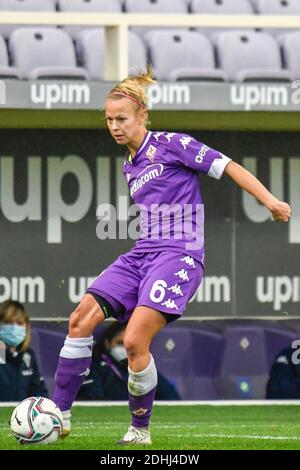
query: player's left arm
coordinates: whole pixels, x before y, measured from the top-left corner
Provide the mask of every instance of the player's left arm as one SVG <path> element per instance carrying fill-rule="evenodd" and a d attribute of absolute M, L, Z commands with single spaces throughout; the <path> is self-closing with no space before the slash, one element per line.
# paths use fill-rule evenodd
<path fill-rule="evenodd" d="M 230 161 L 226 166 L 224 172 L 226 174 L 243 189 L 253 196 L 270 211 L 274 220 L 285 222 L 288 222 L 291 215 L 291 208 L 288 204 L 279 200 L 270 193 L 264 185 L 252 174 L 243 167 L 234 161 Z"/>

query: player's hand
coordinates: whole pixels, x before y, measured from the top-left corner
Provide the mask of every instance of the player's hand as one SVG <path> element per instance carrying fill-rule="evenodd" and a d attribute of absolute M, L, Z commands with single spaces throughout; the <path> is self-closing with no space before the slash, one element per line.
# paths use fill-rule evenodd
<path fill-rule="evenodd" d="M 289 219 L 291 215 L 291 207 L 287 203 L 279 201 L 277 201 L 274 205 L 271 210 L 273 220 L 277 221 L 288 222 Z"/>

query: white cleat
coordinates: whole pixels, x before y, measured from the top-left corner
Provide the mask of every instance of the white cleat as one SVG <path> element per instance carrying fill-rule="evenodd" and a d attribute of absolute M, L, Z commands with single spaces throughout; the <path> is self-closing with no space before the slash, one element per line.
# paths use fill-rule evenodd
<path fill-rule="evenodd" d="M 116 443 L 119 445 L 128 445 L 132 444 L 145 445 L 151 445 L 152 443 L 149 429 L 144 427 L 145 428 L 137 428 L 133 426 L 130 426 L 127 432 L 123 438 Z"/>
<path fill-rule="evenodd" d="M 63 429 L 60 435 L 61 438 L 65 438 L 66 437 L 70 434 L 71 430 L 71 415 L 70 411 L 64 411 L 63 413 L 62 411 L 63 419 Z"/>
<path fill-rule="evenodd" d="M 60 435 L 61 438 L 65 438 L 66 437 L 70 434 L 71 430 L 71 428 L 66 426 L 65 427 L 65 423 L 62 431 Z"/>

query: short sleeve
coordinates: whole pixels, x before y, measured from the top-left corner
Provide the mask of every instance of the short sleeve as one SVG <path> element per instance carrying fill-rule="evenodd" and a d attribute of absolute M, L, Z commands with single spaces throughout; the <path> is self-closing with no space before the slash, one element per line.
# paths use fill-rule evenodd
<path fill-rule="evenodd" d="M 196 171 L 198 171 L 216 179 L 220 179 L 224 172 L 226 165 L 232 160 L 220 152 L 207 146 L 203 143 L 198 141 L 189 135 L 185 134 L 176 134 L 172 140 L 171 145 L 171 149 L 175 156 L 177 163 L 188 167 Z"/>

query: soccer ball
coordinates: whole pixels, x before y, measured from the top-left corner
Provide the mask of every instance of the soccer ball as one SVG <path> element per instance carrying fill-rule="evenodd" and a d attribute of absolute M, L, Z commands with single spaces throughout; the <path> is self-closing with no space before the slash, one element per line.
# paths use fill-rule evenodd
<path fill-rule="evenodd" d="M 29 397 L 21 402 L 13 411 L 10 421 L 10 425 L 11 431 L 20 444 L 46 444 L 53 443 L 57 440 L 61 433 L 63 428 L 63 418 L 60 409 L 49 399 L 41 397 Z"/>

